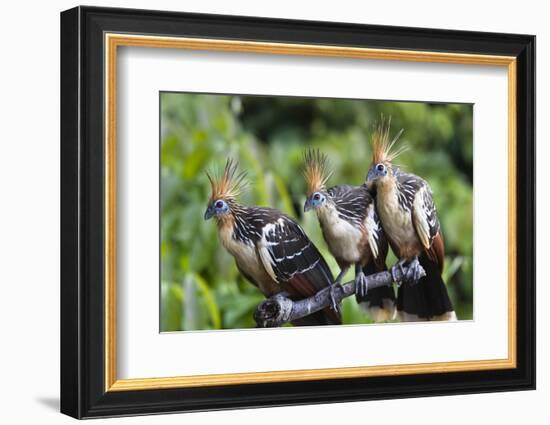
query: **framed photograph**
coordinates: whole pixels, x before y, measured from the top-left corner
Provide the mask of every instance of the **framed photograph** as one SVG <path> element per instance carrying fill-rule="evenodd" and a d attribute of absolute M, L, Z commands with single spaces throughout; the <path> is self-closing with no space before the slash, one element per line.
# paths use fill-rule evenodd
<path fill-rule="evenodd" d="M 62 193 L 61 360 L 61 412 L 81 418 L 531 389 L 535 388 L 535 36 L 104 8 L 78 7 L 61 13 L 61 189 Z"/>

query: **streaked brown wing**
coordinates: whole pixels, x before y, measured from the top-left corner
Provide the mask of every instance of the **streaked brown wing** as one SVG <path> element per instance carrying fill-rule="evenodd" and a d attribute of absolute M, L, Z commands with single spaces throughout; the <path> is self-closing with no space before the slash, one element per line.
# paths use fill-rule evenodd
<path fill-rule="evenodd" d="M 388 248 L 389 249 L 387 240 L 384 235 L 383 240 L 378 242 L 379 248 L 379 254 L 378 256 L 374 258 L 374 264 L 376 265 L 376 269 L 378 272 L 387 270 L 386 260 L 388 252 Z"/>
<path fill-rule="evenodd" d="M 444 242 L 441 230 L 435 237 L 430 248 L 425 251 L 429 259 L 438 265 L 441 274 L 444 269 Z"/>
<path fill-rule="evenodd" d="M 333 278 L 331 271 L 326 262 L 316 247 L 297 223 L 284 215 L 279 220 L 264 227 L 262 240 L 258 244 L 259 255 L 267 271 L 281 284 L 283 289 L 289 293 L 292 298 L 299 299 L 307 298 L 315 294 L 320 290 L 332 284 Z M 328 323 L 335 324 L 341 322 L 340 316 L 330 309 L 326 309 L 322 312 L 329 318 Z"/>
<path fill-rule="evenodd" d="M 440 229 L 440 224 L 437 216 L 437 212 L 429 186 L 425 183 L 418 191 L 415 195 L 412 210 L 412 221 L 416 232 L 422 244 L 427 255 L 434 263 L 438 264 L 440 271 L 443 272 L 444 262 L 444 244 Z"/>

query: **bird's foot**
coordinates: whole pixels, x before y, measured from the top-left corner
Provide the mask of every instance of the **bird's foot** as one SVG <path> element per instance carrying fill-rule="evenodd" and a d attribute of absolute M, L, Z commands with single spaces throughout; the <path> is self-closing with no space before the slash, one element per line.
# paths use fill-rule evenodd
<path fill-rule="evenodd" d="M 405 274 L 405 279 L 408 283 L 412 285 L 417 284 L 420 279 L 422 275 L 423 270 L 418 259 L 418 257 L 414 257 L 410 262 L 408 265 L 408 270 L 406 276 Z"/>
<path fill-rule="evenodd" d="M 342 287 L 341 283 L 338 281 L 336 281 L 330 285 L 329 294 L 330 303 L 331 307 L 335 312 L 339 312 L 340 308 L 339 304 L 336 300 L 336 291 L 337 289 L 341 289 Z"/>
<path fill-rule="evenodd" d="M 407 260 L 405 259 L 401 259 L 403 260 L 399 260 L 396 265 L 399 269 L 401 273 L 401 278 L 400 280 L 396 280 L 396 279 L 393 273 L 392 274 L 392 278 L 393 276 L 395 282 L 400 286 L 403 282 L 407 280 L 406 276 L 408 275 L 405 273 L 404 264 L 405 264 Z"/>
<path fill-rule="evenodd" d="M 367 295 L 368 289 L 368 285 L 367 278 L 363 271 L 361 269 L 360 271 L 356 273 L 355 281 L 355 285 L 356 291 L 355 293 L 357 302 L 364 302 Z"/>

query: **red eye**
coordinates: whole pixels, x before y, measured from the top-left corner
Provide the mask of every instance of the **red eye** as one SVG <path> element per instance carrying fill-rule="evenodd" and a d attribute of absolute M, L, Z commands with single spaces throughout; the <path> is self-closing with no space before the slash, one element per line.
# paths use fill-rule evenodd
<path fill-rule="evenodd" d="M 218 201 L 215 203 L 215 207 L 219 209 L 223 208 L 223 203 L 222 201 Z"/>
<path fill-rule="evenodd" d="M 318 193 L 314 195 L 314 200 L 319 200 L 320 199 L 320 195 Z"/>

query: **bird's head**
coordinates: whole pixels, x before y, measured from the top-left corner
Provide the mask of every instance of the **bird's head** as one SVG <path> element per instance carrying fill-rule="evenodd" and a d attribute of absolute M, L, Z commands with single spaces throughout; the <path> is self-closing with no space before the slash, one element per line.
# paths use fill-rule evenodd
<path fill-rule="evenodd" d="M 392 172 L 391 165 L 383 162 L 379 163 L 375 164 L 369 169 L 367 176 L 367 183 L 371 183 L 373 184 L 380 180 L 385 178 Z"/>
<path fill-rule="evenodd" d="M 394 138 L 390 140 L 391 117 L 387 121 L 382 116 L 375 129 L 372 140 L 372 161 L 371 166 L 367 174 L 366 182 L 367 186 L 371 187 L 388 180 L 393 176 L 396 168 L 393 166 L 392 162 L 395 158 L 406 150 L 407 146 L 402 146 L 397 149 L 393 148 L 404 130 L 400 130 Z"/>
<path fill-rule="evenodd" d="M 316 191 L 306 198 L 306 200 L 304 204 L 304 212 L 306 212 L 313 209 L 317 209 L 321 207 L 326 204 L 327 200 L 327 195 L 321 191 Z"/>
<path fill-rule="evenodd" d="M 304 212 L 314 209 L 320 208 L 326 204 L 329 196 L 326 188 L 326 184 L 332 173 L 329 168 L 328 159 L 326 155 L 322 154 L 317 150 L 307 150 L 304 155 L 304 167 L 303 172 L 307 185 L 307 197 L 304 206 Z"/>
<path fill-rule="evenodd" d="M 211 185 L 211 195 L 203 218 L 207 220 L 213 217 L 219 220 L 229 216 L 236 205 L 236 198 L 241 192 L 245 185 L 246 172 L 238 173 L 238 164 L 231 159 L 227 159 L 223 174 L 217 177 L 209 173 L 206 173 Z"/>
<path fill-rule="evenodd" d="M 213 217 L 220 218 L 225 215 L 230 214 L 231 211 L 229 201 L 222 199 L 217 199 L 209 204 L 205 212 L 204 217 L 205 220 L 208 220 Z"/>

